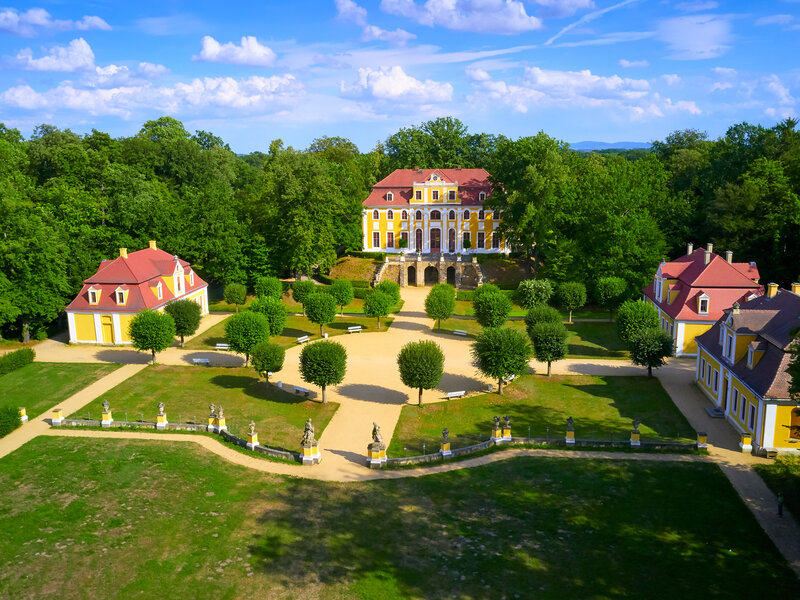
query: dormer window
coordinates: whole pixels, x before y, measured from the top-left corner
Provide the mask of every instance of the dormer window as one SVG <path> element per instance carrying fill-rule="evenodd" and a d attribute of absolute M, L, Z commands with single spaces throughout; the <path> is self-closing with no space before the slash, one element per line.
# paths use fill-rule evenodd
<path fill-rule="evenodd" d="M 389 192 L 386 194 L 386 198 L 387 202 L 392 202 L 393 200 L 393 193 L 391 192 Z"/>
<path fill-rule="evenodd" d="M 156 293 L 157 297 L 159 300 L 163 299 L 163 286 L 161 281 L 159 281 L 156 287 Z"/>
<path fill-rule="evenodd" d="M 435 174 L 433 174 L 431 178 L 432 181 L 439 181 L 439 177 Z"/>
<path fill-rule="evenodd" d="M 480 192 L 479 195 L 479 201 L 483 202 L 484 201 L 486 197 L 486 193 L 484 192 Z"/>
<path fill-rule="evenodd" d="M 99 291 L 93 288 L 89 288 L 88 293 L 89 305 L 97 305 L 99 302 Z"/>
<path fill-rule="evenodd" d="M 748 368 L 752 368 L 753 366 L 753 356 L 754 352 L 752 347 L 749 347 L 748 349 L 747 364 Z"/>
<path fill-rule="evenodd" d="M 189 276 L 189 280 L 190 286 L 194 287 L 194 274 L 193 270 L 190 270 Z"/>
<path fill-rule="evenodd" d="M 126 297 L 127 293 L 125 290 L 118 288 L 115 292 L 115 297 L 117 305 L 124 305 L 126 302 Z"/>
<path fill-rule="evenodd" d="M 709 311 L 709 295 L 703 294 L 698 297 L 698 313 L 701 315 L 708 315 Z"/>

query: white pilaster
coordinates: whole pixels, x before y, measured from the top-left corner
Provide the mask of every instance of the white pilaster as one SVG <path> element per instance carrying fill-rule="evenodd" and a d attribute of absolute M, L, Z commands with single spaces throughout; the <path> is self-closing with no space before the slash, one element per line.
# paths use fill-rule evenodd
<path fill-rule="evenodd" d="M 120 321 L 119 314 L 113 314 L 112 316 L 114 335 L 114 343 L 121 343 L 122 339 Z"/>
<path fill-rule="evenodd" d="M 764 422 L 762 440 L 757 441 L 760 445 L 768 450 L 774 448 L 775 431 L 777 410 L 777 405 L 773 404 L 766 404 L 764 408 Z"/>
<path fill-rule="evenodd" d="M 676 349 L 676 356 L 682 355 L 683 351 L 684 341 L 685 327 L 685 323 L 676 323 L 675 327 L 676 329 L 675 343 Z"/>
<path fill-rule="evenodd" d="M 67 314 L 69 334 L 69 339 L 70 343 L 75 343 L 78 341 L 77 338 L 74 313 L 68 313 Z"/>
<path fill-rule="evenodd" d="M 96 341 L 98 343 L 104 343 L 102 332 L 101 318 L 99 314 L 95 313 L 93 316 L 95 329 Z"/>

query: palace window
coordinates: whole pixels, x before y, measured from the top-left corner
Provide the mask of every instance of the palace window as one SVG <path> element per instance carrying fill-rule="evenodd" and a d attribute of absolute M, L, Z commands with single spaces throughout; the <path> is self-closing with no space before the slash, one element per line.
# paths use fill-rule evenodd
<path fill-rule="evenodd" d="M 422 200 L 422 191 L 420 190 L 416 190 L 415 193 L 415 199 L 418 200 Z"/>
<path fill-rule="evenodd" d="M 741 409 L 739 415 L 740 421 L 744 422 L 745 415 L 746 409 L 748 403 L 746 398 L 742 393 L 742 400 Z"/>
<path fill-rule="evenodd" d="M 448 214 L 448 219 L 453 220 L 455 220 L 455 212 L 454 210 L 450 210 Z"/>
<path fill-rule="evenodd" d="M 479 201 L 484 201 L 486 197 L 486 193 L 484 192 L 480 192 L 479 195 Z"/>
<path fill-rule="evenodd" d="M 373 232 L 373 248 L 379 248 L 380 246 L 380 233 L 378 232 Z"/>
<path fill-rule="evenodd" d="M 373 220 L 379 220 L 379 212 L 378 210 L 374 210 L 373 213 Z"/>
<path fill-rule="evenodd" d="M 401 214 L 401 218 L 404 220 L 407 220 L 408 218 L 408 214 L 406 210 L 403 210 Z"/>
<path fill-rule="evenodd" d="M 715 393 L 718 391 L 719 387 L 719 371 L 715 370 L 713 376 L 713 388 L 712 388 Z"/>
<path fill-rule="evenodd" d="M 387 213 L 387 219 L 389 220 L 393 220 L 393 211 L 391 210 L 390 209 Z"/>
<path fill-rule="evenodd" d="M 122 290 L 116 290 L 116 301 L 118 305 L 124 305 L 125 303 L 125 292 Z"/>
<path fill-rule="evenodd" d="M 751 431 L 755 428 L 756 409 L 755 405 L 751 404 L 749 406 L 749 414 L 748 425 Z"/>
<path fill-rule="evenodd" d="M 90 305 L 94 305 L 98 304 L 99 300 L 99 296 L 98 291 L 90 288 L 88 292 L 89 303 Z"/>
<path fill-rule="evenodd" d="M 415 219 L 418 220 L 422 220 L 422 214 L 420 210 L 417 210 L 415 215 Z"/>
<path fill-rule="evenodd" d="M 707 294 L 703 294 L 698 297 L 698 313 L 702 315 L 707 315 L 709 311 L 709 298 Z"/>
<path fill-rule="evenodd" d="M 733 339 L 731 335 L 727 335 L 725 340 L 724 355 L 729 361 L 732 360 L 733 355 L 732 348 L 732 343 Z"/>
<path fill-rule="evenodd" d="M 495 249 L 499 249 L 500 236 L 498 232 L 493 232 L 492 235 L 492 248 Z"/>
<path fill-rule="evenodd" d="M 454 190 L 450 190 L 448 193 L 448 200 L 453 201 L 457 200 L 456 199 L 456 191 Z"/>
<path fill-rule="evenodd" d="M 739 397 L 739 390 L 735 388 L 734 388 L 732 396 L 732 411 L 735 415 L 738 409 Z"/>
<path fill-rule="evenodd" d="M 433 190 L 432 193 L 432 200 L 434 201 L 438 201 L 439 199 L 439 191 L 437 190 Z"/>
<path fill-rule="evenodd" d="M 405 246 L 407 249 L 408 245 L 408 233 L 406 232 L 401 232 L 401 240 L 403 240 L 406 242 Z"/>
<path fill-rule="evenodd" d="M 465 220 L 469 220 L 470 218 L 470 211 L 468 210 L 464 210 L 463 215 L 463 219 Z"/>
<path fill-rule="evenodd" d="M 430 216 L 431 220 L 441 220 L 441 212 L 437 210 L 435 210 L 431 212 Z"/>
<path fill-rule="evenodd" d="M 462 241 L 462 245 L 465 249 L 466 248 L 471 245 L 470 236 L 470 232 L 466 231 L 468 232 L 463 232 Z"/>
<path fill-rule="evenodd" d="M 388 232 L 387 235 L 387 247 L 389 248 L 393 248 L 394 246 L 394 233 L 392 232 Z"/>
<path fill-rule="evenodd" d="M 484 210 L 480 210 L 478 214 L 478 219 L 480 220 L 484 220 L 485 218 L 485 212 Z"/>
<path fill-rule="evenodd" d="M 392 202 L 393 200 L 393 193 L 391 192 L 389 192 L 386 194 L 386 198 L 387 202 Z"/>
<path fill-rule="evenodd" d="M 478 232 L 477 236 L 477 248 L 484 249 L 485 245 L 485 233 L 483 232 Z"/>

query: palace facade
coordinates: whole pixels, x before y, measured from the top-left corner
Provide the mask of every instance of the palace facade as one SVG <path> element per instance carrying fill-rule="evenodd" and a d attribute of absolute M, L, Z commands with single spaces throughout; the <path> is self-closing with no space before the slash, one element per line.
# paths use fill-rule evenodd
<path fill-rule="evenodd" d="M 500 219 L 494 211 L 484 209 L 484 203 L 491 193 L 491 185 L 488 180 L 489 173 L 483 169 L 456 169 L 398 169 L 376 184 L 363 204 L 363 246 L 365 250 L 398 253 L 403 251 L 429 253 L 461 253 L 467 251 L 488 253 L 506 252 L 506 246 L 498 230 Z"/>

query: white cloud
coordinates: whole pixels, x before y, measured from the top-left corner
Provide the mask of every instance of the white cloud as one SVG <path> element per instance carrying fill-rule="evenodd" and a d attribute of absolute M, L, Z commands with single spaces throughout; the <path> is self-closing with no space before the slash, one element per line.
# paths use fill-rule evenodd
<path fill-rule="evenodd" d="M 169 69 L 163 65 L 146 62 L 140 62 L 138 66 L 138 71 L 144 75 L 154 78 L 165 74 L 169 72 Z"/>
<path fill-rule="evenodd" d="M 732 68 L 720 67 L 713 67 L 712 71 L 720 75 L 729 76 L 733 76 L 737 74 L 736 70 Z"/>
<path fill-rule="evenodd" d="M 186 13 L 172 15 L 167 17 L 150 17 L 138 19 L 134 22 L 139 30 L 149 35 L 163 36 L 168 35 L 189 35 L 201 33 L 207 31 L 210 26 L 202 20 L 191 14 Z"/>
<path fill-rule="evenodd" d="M 381 0 L 381 8 L 384 12 L 409 18 L 422 25 L 433 27 L 438 26 L 457 31 L 467 31 L 479 33 L 504 34 L 517 34 L 543 28 L 541 19 L 527 14 L 524 4 L 517 0 L 427 0 L 422 4 L 418 4 L 412 0 Z"/>
<path fill-rule="evenodd" d="M 603 76 L 592 74 L 589 70 L 577 71 L 547 70 L 529 66 L 516 82 L 510 83 L 493 79 L 485 70 L 471 69 L 466 72 L 472 81 L 473 93 L 468 99 L 472 103 L 493 106 L 500 104 L 508 105 L 516 112 L 525 113 L 532 108 L 572 107 L 609 109 L 618 113 L 626 113 L 633 118 L 644 116 L 662 116 L 666 112 L 687 112 L 698 115 L 699 109 L 694 102 L 684 101 L 674 102 L 651 91 L 649 81 L 642 79 L 621 78 L 617 75 Z"/>
<path fill-rule="evenodd" d="M 270 48 L 259 43 L 255 36 L 242 36 L 241 45 L 237 46 L 232 42 L 221 44 L 210 36 L 203 36 L 202 41 L 202 48 L 200 54 L 192 57 L 195 61 L 215 62 L 245 66 L 273 66 L 277 55 Z"/>
<path fill-rule="evenodd" d="M 781 105 L 795 105 L 795 100 L 787 87 L 785 87 L 777 75 L 773 74 L 766 79 L 766 87 L 776 98 Z"/>
<path fill-rule="evenodd" d="M 676 5 L 676 8 L 685 12 L 696 12 L 712 10 L 718 7 L 718 3 L 714 1 L 709 1 L 698 0 L 694 1 L 682 2 Z"/>
<path fill-rule="evenodd" d="M 623 1 L 611 6 L 598 10 L 592 12 L 585 15 L 576 21 L 566 26 L 545 42 L 548 46 L 568 32 L 578 27 L 601 17 L 607 13 L 624 7 L 639 0 L 623 0 Z"/>
<path fill-rule="evenodd" d="M 790 14 L 776 14 L 759 18 L 755 22 L 755 26 L 775 25 L 779 25 L 784 26 L 788 25 L 794 20 L 794 16 Z"/>
<path fill-rule="evenodd" d="M 361 36 L 362 41 L 385 41 L 392 44 L 402 46 L 412 39 L 416 38 L 416 35 L 401 29 L 397 29 L 393 31 L 385 30 L 373 25 L 365 25 Z"/>
<path fill-rule="evenodd" d="M 352 0 L 335 0 L 337 11 L 337 15 L 340 20 L 348 22 L 352 22 L 359 26 L 367 26 L 367 10 L 358 5 Z"/>
<path fill-rule="evenodd" d="M 621 59 L 617 62 L 624 68 L 632 68 L 647 67 L 651 64 L 646 60 L 638 60 L 630 61 L 625 59 Z"/>
<path fill-rule="evenodd" d="M 665 19 L 659 24 L 658 31 L 659 38 L 667 44 L 672 53 L 669 58 L 681 60 L 696 60 L 712 58 L 722 55 L 728 50 L 731 39 L 730 22 L 728 17 L 714 15 L 694 15 Z"/>
<path fill-rule="evenodd" d="M 39 8 L 33 8 L 21 13 L 12 8 L 1 8 L 0 13 L 0 32 L 25 37 L 34 37 L 40 30 L 49 31 L 88 30 L 92 29 L 111 30 L 111 26 L 104 20 L 97 16 L 84 16 L 80 21 L 64 20 L 54 20 L 46 10 Z"/>
<path fill-rule="evenodd" d="M 533 3 L 545 7 L 540 13 L 543 18 L 560 18 L 574 15 L 578 10 L 595 8 L 595 4 L 593 0 L 532 0 Z"/>
<path fill-rule="evenodd" d="M 89 87 L 102 88 L 137 85 L 143 85 L 169 72 L 164 65 L 141 62 L 134 70 L 126 66 L 111 64 L 104 67 L 96 67 L 94 73 L 84 75 L 80 81 Z"/>
<path fill-rule="evenodd" d="M 343 83 L 340 86 L 343 93 L 354 95 L 368 95 L 376 99 L 389 101 L 402 104 L 423 104 L 444 102 L 451 101 L 453 94 L 453 86 L 449 83 L 429 80 L 421 81 L 410 76 L 399 66 L 383 67 L 379 69 L 365 68 L 358 68 L 358 81 L 354 84 L 349 86 Z"/>
<path fill-rule="evenodd" d="M 732 88 L 733 84 L 729 82 L 714 82 L 709 92 L 719 91 L 723 91 Z"/>
<path fill-rule="evenodd" d="M 33 58 L 33 54 L 30 48 L 26 48 L 20 51 L 15 58 L 8 61 L 12 65 L 26 70 L 71 72 L 94 69 L 95 65 L 93 51 L 87 42 L 82 38 L 78 38 L 71 41 L 68 46 L 55 46 L 51 48 L 48 54 L 39 58 Z"/>
<path fill-rule="evenodd" d="M 680 83 L 681 79 L 677 74 L 663 74 L 661 77 L 668 86 L 676 85 L 676 84 Z"/>
<path fill-rule="evenodd" d="M 155 86 L 149 83 L 109 88 L 82 89 L 68 80 L 53 88 L 39 93 L 28 85 L 17 86 L 0 94 L 0 102 L 15 107 L 31 110 L 47 109 L 60 110 L 73 110 L 94 115 L 116 115 L 128 118 L 133 112 L 154 110 L 176 114 L 235 109 L 249 114 L 258 113 L 273 113 L 280 109 L 297 104 L 305 95 L 304 87 L 290 74 L 265 78 L 256 76 L 238 80 L 228 77 L 195 79 L 188 83 L 179 83 L 171 87 Z"/>

